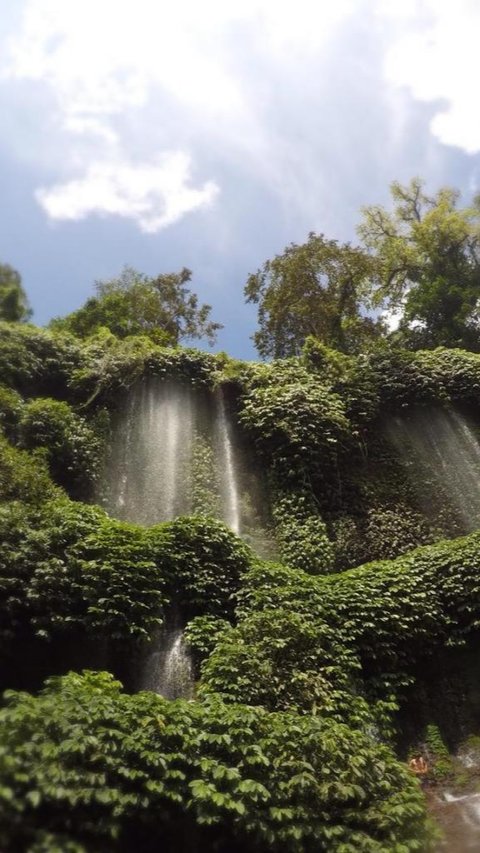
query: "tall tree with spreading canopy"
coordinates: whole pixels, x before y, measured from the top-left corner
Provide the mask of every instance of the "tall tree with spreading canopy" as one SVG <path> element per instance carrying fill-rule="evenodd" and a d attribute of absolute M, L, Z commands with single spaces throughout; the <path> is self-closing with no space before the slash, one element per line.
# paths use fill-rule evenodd
<path fill-rule="evenodd" d="M 362 249 L 311 233 L 303 245 L 290 244 L 283 253 L 268 261 L 254 274 L 249 276 L 245 289 L 246 301 L 258 304 L 259 329 L 252 337 L 261 357 L 288 357 L 299 353 L 307 337 L 313 335 L 327 345 L 345 352 L 356 352 L 369 339 L 382 333 L 382 322 L 360 314 L 361 307 L 368 308 L 371 293 L 376 274 L 376 259 Z"/>
<path fill-rule="evenodd" d="M 415 178 L 406 186 L 395 181 L 391 186 L 393 208 L 390 212 L 378 204 L 363 209 L 363 219 L 358 230 L 366 247 L 377 256 L 381 277 L 375 298 L 378 305 L 383 304 L 392 312 L 401 315 L 398 338 L 413 347 L 458 346 L 480 351 L 480 199 L 476 199 L 470 207 L 458 208 L 459 192 L 451 188 L 443 188 L 431 196 L 425 192 L 422 180 Z"/>
<path fill-rule="evenodd" d="M 119 338 L 142 334 L 161 344 L 176 345 L 180 340 L 205 337 L 213 345 L 216 333 L 223 326 L 210 320 L 211 305 L 199 304 L 198 296 L 190 291 L 186 284 L 191 280 L 191 271 L 185 268 L 178 273 L 161 274 L 155 277 L 150 277 L 126 266 L 119 277 L 104 281 L 97 281 L 95 286 L 97 295 L 88 299 L 84 306 L 63 318 L 52 321 L 52 326 L 57 329 L 69 331 L 84 339 L 104 326 Z"/>
<path fill-rule="evenodd" d="M 25 291 L 22 285 L 21 277 L 17 270 L 7 264 L 0 264 L 0 320 L 4 320 L 10 322 L 24 322 L 29 320 L 32 314 Z"/>

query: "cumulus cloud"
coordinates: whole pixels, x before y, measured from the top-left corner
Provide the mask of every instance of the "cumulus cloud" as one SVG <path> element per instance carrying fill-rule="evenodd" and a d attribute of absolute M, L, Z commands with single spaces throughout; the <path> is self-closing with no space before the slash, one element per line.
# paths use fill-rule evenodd
<path fill-rule="evenodd" d="M 49 216 L 59 219 L 79 219 L 93 213 L 129 216 L 145 231 L 153 232 L 173 223 L 190 211 L 209 205 L 218 196 L 218 179 L 203 170 L 203 183 L 194 188 L 189 177 L 189 160 L 193 155 L 196 174 L 202 174 L 195 147 L 200 138 L 205 149 L 214 139 L 233 160 L 249 161 L 253 169 L 263 170 L 277 189 L 287 187 L 284 164 L 291 156 L 284 143 L 266 129 L 262 110 L 276 84 L 274 68 L 292 69 L 292 77 L 311 56 L 317 61 L 335 28 L 352 12 L 355 0 L 339 0 L 334 4 L 320 4 L 315 0 L 298 0 L 293 10 L 289 0 L 272 3 L 261 0 L 178 0 L 174 3 L 147 0 L 25 0 L 21 28 L 10 37 L 1 71 L 4 81 L 17 80 L 47 87 L 55 107 L 53 122 L 63 156 L 58 166 L 61 179 L 39 189 L 35 195 Z M 256 63 L 267 73 L 259 85 L 250 67 Z M 243 44 L 241 59 L 236 45 Z"/>
<path fill-rule="evenodd" d="M 398 86 L 406 86 L 416 100 L 434 104 L 435 112 L 431 122 L 432 133 L 444 144 L 458 147 L 470 154 L 480 151 L 480 119 L 477 92 L 477 59 L 480 36 L 480 7 L 475 0 L 458 0 L 454 5 L 448 0 L 411 0 L 402 11 L 395 2 L 393 12 L 402 26 L 401 34 L 387 52 L 386 61 L 386 72 L 388 80 Z"/>
<path fill-rule="evenodd" d="M 50 109 L 48 116 L 49 150 L 42 149 L 42 185 L 36 192 L 36 198 L 50 218 L 75 220 L 94 214 L 128 217 L 144 231 L 155 232 L 215 203 L 225 175 L 247 175 L 277 198 L 289 216 L 302 216 L 315 228 L 322 203 L 322 228 L 328 223 L 328 198 L 339 181 L 355 189 L 366 161 L 401 157 L 408 130 L 410 97 L 435 105 L 431 131 L 442 143 L 458 146 L 470 153 L 480 150 L 480 121 L 477 115 L 472 62 L 480 33 L 480 9 L 474 0 L 458 0 L 454 8 L 448 0 L 341 0 L 331 3 L 308 0 L 202 0 L 35 0 L 23 0 L 23 14 L 2 52 L 0 71 L 2 85 L 29 86 L 48 94 Z M 375 63 L 379 54 L 384 61 L 385 78 L 379 81 Z M 356 38 L 346 39 L 339 53 L 336 40 L 350 29 Z"/>
<path fill-rule="evenodd" d="M 170 154 L 164 154 L 153 163 L 134 164 L 120 161 L 92 163 L 83 177 L 46 188 L 37 189 L 36 197 L 51 219 L 80 220 L 93 213 L 119 216 L 136 220 L 143 232 L 152 233 L 175 223 L 190 211 L 210 205 L 218 194 L 218 187 L 210 180 L 198 189 L 190 186 L 190 160 L 184 153 L 175 152 Z"/>

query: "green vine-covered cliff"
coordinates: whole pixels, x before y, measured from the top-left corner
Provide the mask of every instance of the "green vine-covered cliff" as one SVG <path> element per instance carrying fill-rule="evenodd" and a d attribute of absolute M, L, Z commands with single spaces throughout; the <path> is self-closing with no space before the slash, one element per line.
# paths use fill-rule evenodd
<path fill-rule="evenodd" d="M 264 364 L 248 363 L 183 347 L 164 347 L 143 336 L 120 338 L 104 331 L 82 341 L 70 333 L 5 322 L 0 331 L 0 637 L 0 681 L 4 692 L 0 732 L 0 846 L 3 851 L 252 850 L 403 853 L 429 849 L 432 832 L 420 786 L 405 764 L 408 752 L 434 725 L 452 750 L 476 725 L 470 697 L 453 691 L 441 713 L 431 709 L 436 681 L 412 691 L 436 661 L 476 649 L 480 619 L 480 533 L 467 530 L 462 516 L 424 471 L 397 452 L 389 437 L 388 423 L 423 412 L 458 412 L 480 427 L 480 355 L 448 348 L 411 352 L 381 342 L 366 355 L 344 355 L 309 337 L 299 356 Z M 218 519 L 211 449 L 203 436 L 196 437 L 193 479 L 195 514 L 144 527 L 109 515 L 103 488 L 116 424 L 132 390 L 154 378 L 187 386 L 208 399 L 221 390 L 241 445 L 263 486 L 249 506 L 244 494 L 245 529 L 240 538 Z M 170 701 L 140 688 L 139 668 L 159 629 L 174 615 L 180 616 L 195 668 L 195 699 Z"/>

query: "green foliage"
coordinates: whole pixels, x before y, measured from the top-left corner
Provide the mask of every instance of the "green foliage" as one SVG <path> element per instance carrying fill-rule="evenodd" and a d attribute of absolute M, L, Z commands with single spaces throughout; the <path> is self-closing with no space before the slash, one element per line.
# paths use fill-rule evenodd
<path fill-rule="evenodd" d="M 468 537 L 421 548 L 395 560 L 370 564 L 338 574 L 316 578 L 297 570 L 265 564 L 253 568 L 245 577 L 240 596 L 239 622 L 235 631 L 219 643 L 204 669 L 204 689 L 213 689 L 236 701 L 258 702 L 272 708 L 283 707 L 311 712 L 313 707 L 341 718 L 359 714 L 351 695 L 361 695 L 358 677 L 360 664 L 367 694 L 386 702 L 407 683 L 419 655 L 437 654 L 442 645 L 460 643 L 479 623 L 479 533 Z"/>
<path fill-rule="evenodd" d="M 312 335 L 308 335 L 302 348 L 302 360 L 307 368 L 320 377 L 323 383 L 332 384 L 347 375 L 352 366 L 355 362 L 353 358 L 327 346 Z"/>
<path fill-rule="evenodd" d="M 364 531 L 367 553 L 370 559 L 392 559 L 414 549 L 419 545 L 427 543 L 432 534 L 427 524 L 420 514 L 406 506 L 394 505 L 390 508 L 377 508 L 369 511 Z"/>
<path fill-rule="evenodd" d="M 291 243 L 283 253 L 268 261 L 254 274 L 249 276 L 245 289 L 246 301 L 258 304 L 259 330 L 252 337 L 261 356 L 278 358 L 299 355 L 307 336 L 313 335 L 329 347 L 348 352 L 357 352 L 366 341 L 379 335 L 383 330 L 381 322 L 361 315 L 360 306 L 368 304 L 372 280 L 376 275 L 376 263 L 374 258 L 362 249 L 328 239 L 310 232 L 307 242 L 301 245 Z"/>
<path fill-rule="evenodd" d="M 191 463 L 192 491 L 192 512 L 197 515 L 218 516 L 220 512 L 219 501 L 219 480 L 215 465 L 215 456 L 212 448 L 201 434 L 197 434 L 195 438 L 193 456 Z"/>
<path fill-rule="evenodd" d="M 160 531 L 163 540 L 163 531 L 168 531 L 166 540 L 161 543 L 163 558 L 170 574 L 172 587 L 171 595 L 187 618 L 199 615 L 213 615 L 221 617 L 231 616 L 235 603 L 235 596 L 239 589 L 242 579 L 249 566 L 252 555 L 250 549 L 223 524 L 217 520 L 209 518 L 178 518 L 171 523 L 152 528 L 152 537 L 155 542 L 156 530 Z"/>
<path fill-rule="evenodd" d="M 424 741 L 425 750 L 429 760 L 429 773 L 435 780 L 442 780 L 454 774 L 454 764 L 447 747 L 445 744 L 438 726 L 430 723 L 426 728 L 425 732 Z"/>
<path fill-rule="evenodd" d="M 51 480 L 48 471 L 48 467 L 43 456 L 39 454 L 33 455 L 12 446 L 0 432 L 0 501 L 20 500 L 30 504 L 36 504 L 53 497 L 58 492 Z"/>
<path fill-rule="evenodd" d="M 298 568 L 313 574 L 320 574 L 332 571 L 334 563 L 334 548 L 328 538 L 326 526 L 318 515 L 313 515 L 305 519 L 300 520 L 293 518 L 284 522 L 277 527 L 277 532 L 282 560 L 287 565 Z"/>
<path fill-rule="evenodd" d="M 42 639 L 73 630 L 98 633 L 117 640 L 148 636 L 158 622 L 167 599 L 165 590 L 166 578 L 155 562 L 155 550 L 144 529 L 111 520 L 100 509 L 61 499 L 33 509 L 17 504 L 5 505 L 0 508 L 0 535 L 3 545 L 0 561 L 0 594 L 1 634 L 12 639 L 33 635 Z"/>
<path fill-rule="evenodd" d="M 32 635 L 47 637 L 64 631 L 81 630 L 120 640 L 149 637 L 162 617 L 165 607 L 175 600 L 187 617 L 199 614 L 231 615 L 242 574 L 248 567 L 249 551 L 226 527 L 211 519 L 180 519 L 148 529 L 111 519 L 99 508 L 62 499 L 33 508 L 18 504 L 0 506 L 0 538 L 3 544 L 0 560 L 0 633 L 9 639 Z M 34 499 L 35 493 L 32 487 L 30 499 Z"/>
<path fill-rule="evenodd" d="M 296 497 L 284 497 L 276 503 L 274 510 L 274 518 L 276 522 L 276 534 L 282 560 L 285 564 L 312 574 L 319 574 L 331 571 L 334 564 L 334 548 L 328 537 L 326 526 L 319 515 L 309 511 L 308 502 L 304 499 Z"/>
<path fill-rule="evenodd" d="M 125 267 L 118 278 L 96 282 L 97 295 L 89 299 L 83 307 L 64 318 L 53 321 L 51 327 L 70 332 L 83 339 L 105 328 L 120 339 L 133 335 L 142 335 L 150 338 L 156 343 L 162 345 L 177 345 L 180 340 L 206 337 L 212 344 L 221 325 L 209 320 L 211 305 L 199 305 L 197 295 L 190 292 L 186 285 L 191 280 L 191 272 L 184 268 L 180 272 L 149 277 L 129 267 Z"/>
<path fill-rule="evenodd" d="M 68 397 L 70 380 L 74 370 L 79 368 L 82 362 L 82 355 L 79 343 L 70 336 L 62 334 L 55 334 L 30 325 L 0 323 L 0 375 L 3 383 L 27 396 L 52 396 L 62 399 Z"/>
<path fill-rule="evenodd" d="M 278 362 L 271 366 L 259 367 L 250 381 L 247 392 L 243 398 L 239 417 L 242 424 L 250 433 L 258 449 L 280 476 L 295 482 L 305 483 L 310 481 L 312 473 L 336 462 L 339 445 L 349 443 L 350 427 L 341 398 L 319 382 L 317 378 L 306 371 L 297 361 L 287 362 Z"/>
<path fill-rule="evenodd" d="M 412 352 L 386 347 L 368 356 L 366 365 L 371 381 L 376 387 L 383 414 L 390 409 L 400 409 L 408 405 L 419 404 L 452 403 L 476 404 L 480 403 L 480 355 L 460 350 L 453 350 L 441 347 L 431 351 Z"/>
<path fill-rule="evenodd" d="M 200 663 L 210 655 L 222 635 L 232 627 L 227 620 L 214 616 L 209 616 L 203 615 L 194 617 L 186 626 L 184 633 L 185 640 L 194 654 L 196 662 Z"/>
<path fill-rule="evenodd" d="M 421 545 L 430 543 L 439 537 L 420 514 L 407 505 L 392 503 L 389 508 L 377 507 L 369 509 L 364 517 L 342 516 L 332 522 L 331 526 L 334 540 L 335 564 L 337 569 L 349 568 L 371 560 L 393 559 Z"/>
<path fill-rule="evenodd" d="M 21 416 L 23 405 L 23 401 L 20 395 L 14 390 L 4 386 L 0 385 L 0 428 L 10 440 L 15 440 L 17 433 L 18 424 Z"/>
<path fill-rule="evenodd" d="M 223 360 L 209 353 L 186 348 L 161 347 L 145 336 L 134 336 L 121 340 L 108 333 L 94 336 L 86 341 L 82 349 L 84 360 L 83 366 L 77 370 L 72 378 L 72 393 L 76 399 L 85 403 L 102 402 L 114 406 L 118 399 L 118 395 L 146 376 L 156 376 L 166 379 L 172 378 L 189 381 L 196 386 L 212 386 L 218 371 L 222 369 Z"/>
<path fill-rule="evenodd" d="M 220 636 L 212 654 L 203 667 L 200 695 L 207 695 L 212 691 L 233 702 L 243 702 L 248 696 L 248 703 L 265 707 L 271 710 L 291 710 L 345 721 L 355 726 L 372 724 L 372 713 L 365 700 L 356 695 L 360 687 L 358 659 L 352 651 L 326 622 L 279 602 L 277 606 L 267 606 L 260 612 L 251 612 L 233 629 Z"/>
<path fill-rule="evenodd" d="M 9 692 L 0 719 L 0 843 L 5 853 L 23 849 L 40 849 L 46 838 L 53 839 L 61 850 L 154 849 L 177 851 L 281 850 L 290 853 L 313 850 L 341 853 L 374 853 L 379 850 L 421 851 L 425 837 L 425 818 L 421 791 L 406 769 L 394 760 L 389 750 L 360 733 L 331 722 L 287 714 L 273 714 L 243 706 L 226 706 L 214 697 L 206 703 L 170 702 L 148 693 L 129 696 L 120 692 L 120 685 L 102 672 L 51 679 L 39 697 Z"/>
<path fill-rule="evenodd" d="M 29 306 L 27 297 L 22 284 L 20 274 L 13 268 L 7 264 L 0 264 L 0 319 L 9 322 L 24 322 L 31 318 L 32 312 Z"/>
<path fill-rule="evenodd" d="M 478 303 L 480 295 L 480 206 L 457 209 L 459 192 L 450 188 L 441 188 L 432 198 L 426 195 L 422 181 L 415 177 L 407 187 L 395 182 L 390 186 L 394 207 L 391 213 L 379 205 L 363 209 L 363 221 L 358 230 L 367 247 L 375 253 L 381 269 L 381 285 L 377 292 L 377 301 L 385 300 L 390 309 L 401 310 L 400 332 L 396 336 L 416 348 L 426 348 L 438 346 L 461 347 L 478 350 L 480 345 L 478 318 Z"/>
<path fill-rule="evenodd" d="M 19 441 L 22 447 L 28 449 L 43 448 L 53 479 L 75 496 L 83 496 L 89 492 L 98 475 L 102 450 L 101 441 L 83 418 L 76 414 L 66 402 L 45 398 L 39 398 L 31 401 L 24 405 L 18 428 Z"/>

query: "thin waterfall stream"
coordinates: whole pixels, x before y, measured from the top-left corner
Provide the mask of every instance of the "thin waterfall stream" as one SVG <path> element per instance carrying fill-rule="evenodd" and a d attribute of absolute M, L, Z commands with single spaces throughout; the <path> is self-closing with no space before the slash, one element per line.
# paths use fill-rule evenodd
<path fill-rule="evenodd" d="M 220 471 L 224 473 L 220 479 L 224 510 L 224 519 L 228 525 L 236 534 L 240 534 L 241 522 L 240 504 L 237 479 L 235 469 L 234 455 L 230 424 L 226 412 L 225 401 L 222 389 L 217 391 L 217 429 L 219 440 L 219 455 L 222 462 Z"/>
<path fill-rule="evenodd" d="M 193 697 L 194 689 L 194 680 L 192 659 L 185 642 L 183 628 L 177 625 L 173 627 L 160 630 L 152 645 L 152 649 L 145 661 L 141 681 L 141 689 L 155 692 L 168 699 L 184 698 L 188 699 Z"/>

